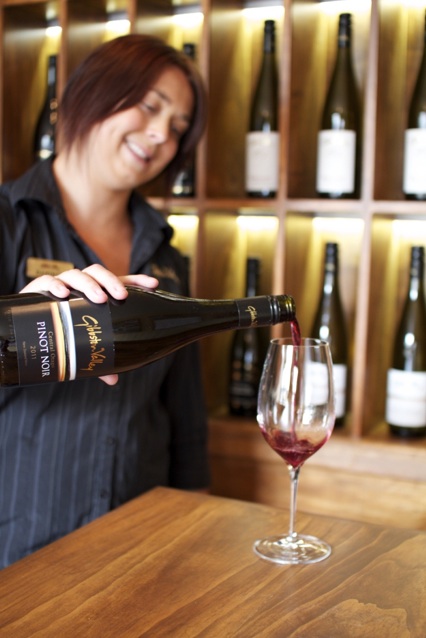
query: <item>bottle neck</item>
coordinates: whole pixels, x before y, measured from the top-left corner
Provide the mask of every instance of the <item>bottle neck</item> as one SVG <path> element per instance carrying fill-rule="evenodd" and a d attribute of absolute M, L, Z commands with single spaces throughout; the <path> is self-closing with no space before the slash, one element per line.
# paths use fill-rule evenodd
<path fill-rule="evenodd" d="M 340 15 L 339 19 L 338 30 L 338 48 L 350 48 L 351 40 L 351 14 L 345 13 Z"/>
<path fill-rule="evenodd" d="M 294 321 L 296 317 L 296 311 L 294 301 L 289 295 L 277 295 L 275 296 L 260 296 L 241 299 L 236 299 L 234 303 L 236 304 L 238 310 L 239 320 L 239 328 L 257 327 L 277 324 L 277 323 Z"/>
<path fill-rule="evenodd" d="M 247 270 L 246 289 L 246 293 L 245 293 L 247 297 L 252 297 L 258 295 L 258 270 L 254 268 Z"/>
<path fill-rule="evenodd" d="M 275 53 L 275 32 L 272 30 L 265 30 L 264 35 L 263 46 L 263 50 L 264 54 L 271 54 Z"/>
<path fill-rule="evenodd" d="M 331 260 L 326 260 L 324 266 L 323 289 L 324 294 L 329 294 L 332 292 L 336 285 L 338 274 L 338 264 L 336 259 Z"/>
<path fill-rule="evenodd" d="M 424 265 L 422 261 L 417 260 L 411 262 L 410 271 L 409 292 L 409 296 L 411 301 L 416 301 L 420 296 L 424 294 Z"/>
<path fill-rule="evenodd" d="M 339 29 L 338 40 L 338 48 L 341 49 L 350 49 L 351 45 L 351 35 L 349 30 L 345 27 L 345 29 L 341 31 Z"/>

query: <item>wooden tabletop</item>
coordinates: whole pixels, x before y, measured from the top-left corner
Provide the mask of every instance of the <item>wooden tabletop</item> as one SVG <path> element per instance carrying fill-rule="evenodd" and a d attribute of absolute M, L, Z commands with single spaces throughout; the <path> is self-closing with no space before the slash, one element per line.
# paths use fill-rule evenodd
<path fill-rule="evenodd" d="M 0 637 L 85 638 L 125 637 L 174 638 L 260 638 L 426 638 L 426 532 L 390 528 L 298 513 L 297 531 L 320 536 L 333 546 L 333 554 L 323 562 L 306 566 L 279 566 L 260 559 L 251 550 L 256 538 L 287 531 L 288 513 L 267 506 L 159 487 L 0 572 Z"/>

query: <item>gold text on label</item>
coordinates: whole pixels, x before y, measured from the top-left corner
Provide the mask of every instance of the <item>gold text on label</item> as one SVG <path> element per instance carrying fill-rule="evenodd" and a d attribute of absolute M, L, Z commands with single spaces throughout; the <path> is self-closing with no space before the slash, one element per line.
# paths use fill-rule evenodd
<path fill-rule="evenodd" d="M 82 317 L 82 324 L 76 324 L 76 327 L 82 327 L 86 329 L 90 345 L 90 359 L 87 368 L 82 368 L 82 370 L 89 371 L 93 371 L 97 365 L 102 364 L 106 358 L 104 347 L 98 347 L 102 339 L 102 328 L 94 317 L 88 315 Z"/>
<path fill-rule="evenodd" d="M 252 306 L 248 306 L 246 310 L 250 315 L 252 325 L 256 325 L 257 323 L 258 314 L 256 308 Z"/>

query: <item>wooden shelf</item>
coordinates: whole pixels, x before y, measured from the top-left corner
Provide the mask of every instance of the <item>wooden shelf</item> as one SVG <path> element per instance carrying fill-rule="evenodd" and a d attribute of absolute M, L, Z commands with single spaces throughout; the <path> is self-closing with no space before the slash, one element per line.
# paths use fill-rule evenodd
<path fill-rule="evenodd" d="M 355 438 L 346 430 L 335 430 L 327 444 L 305 463 L 301 471 L 298 501 L 300 509 L 314 513 L 338 515 L 354 519 L 402 527 L 426 529 L 426 441 L 418 441 L 415 445 L 389 437 L 383 423 L 379 430 L 367 437 Z M 266 444 L 254 419 L 232 418 L 228 416 L 211 416 L 210 421 L 210 450 L 212 462 L 213 493 L 220 495 L 261 502 L 281 507 L 288 507 L 289 485 L 286 467 L 282 459 Z"/>
<path fill-rule="evenodd" d="M 179 49 L 187 40 L 197 43 L 197 60 L 209 92 L 209 125 L 197 153 L 197 198 L 166 198 L 160 179 L 146 191 L 151 202 L 166 213 L 195 215 L 195 226 L 178 228 L 174 241 L 191 259 L 192 295 L 207 298 L 231 298 L 243 295 L 245 257 L 255 253 L 262 261 L 260 294 L 287 292 L 295 297 L 302 332 L 309 329 L 318 298 L 323 245 L 326 240 L 340 243 L 340 284 L 350 340 L 350 414 L 346 434 L 336 433 L 329 445 L 306 467 L 306 474 L 322 471 L 321 480 L 327 484 L 327 472 L 351 475 L 356 483 L 363 486 L 364 473 L 382 480 L 422 482 L 426 480 L 424 442 L 405 443 L 388 440 L 383 431 L 386 372 L 390 364 L 393 336 L 407 285 L 410 243 L 426 243 L 426 202 L 405 202 L 401 191 L 404 131 L 408 105 L 422 53 L 425 1 L 411 7 L 403 0 L 374 0 L 350 4 L 353 15 L 353 60 L 363 118 L 361 194 L 360 199 L 336 200 L 319 199 L 315 193 L 316 140 L 318 124 L 335 56 L 337 20 L 342 3 L 321 3 L 316 0 L 282 0 L 279 14 L 276 2 L 260 1 L 262 12 L 249 18 L 244 0 L 205 0 L 179 3 L 203 13 L 202 21 L 176 21 L 177 5 L 171 0 L 115 0 L 111 10 L 126 12 L 130 22 L 130 31 L 154 33 Z M 0 0 L 0 38 L 4 49 L 0 64 L 0 139 L 1 151 L 0 178 L 4 181 L 20 175 L 31 163 L 32 134 L 45 91 L 45 62 L 49 53 L 59 52 L 59 83 L 61 90 L 74 67 L 96 46 L 112 36 L 107 29 L 108 14 L 104 0 Z M 263 20 L 272 17 L 276 20 L 280 85 L 280 184 L 276 199 L 250 199 L 244 195 L 244 147 L 252 90 L 260 62 Z M 226 405 L 230 333 L 206 339 L 202 345 L 205 384 L 209 410 L 214 413 Z M 213 420 L 213 455 L 218 453 L 219 438 L 229 456 L 237 433 L 242 451 L 236 459 L 266 463 L 267 448 L 259 452 L 248 423 Z M 45 31 L 51 11 L 62 28 L 62 35 L 51 41 Z M 271 334 L 286 333 L 286 325 L 263 336 L 265 346 Z"/>

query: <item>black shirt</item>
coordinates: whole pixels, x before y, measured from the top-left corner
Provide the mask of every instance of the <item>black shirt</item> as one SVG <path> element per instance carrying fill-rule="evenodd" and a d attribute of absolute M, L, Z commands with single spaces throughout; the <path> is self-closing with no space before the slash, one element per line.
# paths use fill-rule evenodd
<path fill-rule="evenodd" d="M 64 535 L 156 485 L 166 485 L 191 489 L 202 488 L 208 485 L 207 432 L 197 344 L 193 344 L 140 369 L 122 374 L 116 386 L 108 386 L 96 378 L 63 383 L 0 389 L 0 568 Z M 41 260 L 65 261 L 80 269 L 101 262 L 67 222 L 52 171 L 51 160 L 36 165 L 20 178 L 0 187 L 0 295 L 17 293 L 28 283 L 27 266 L 29 257 Z M 173 231 L 162 216 L 134 192 L 128 205 L 134 229 L 130 272 L 154 275 L 160 280 L 160 289 L 187 295 L 184 260 L 169 242 Z"/>

